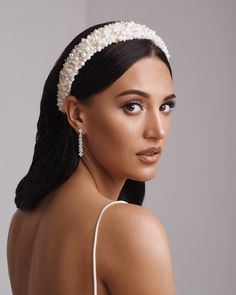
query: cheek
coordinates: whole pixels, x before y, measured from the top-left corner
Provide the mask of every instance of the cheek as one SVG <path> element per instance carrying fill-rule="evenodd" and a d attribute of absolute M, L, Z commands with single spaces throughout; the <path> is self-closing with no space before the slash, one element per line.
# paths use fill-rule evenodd
<path fill-rule="evenodd" d="M 88 138 L 88 147 L 90 151 L 97 159 L 106 157 L 106 159 L 110 157 L 114 160 L 115 158 L 120 159 L 115 155 L 127 155 L 133 153 L 135 150 L 135 142 L 139 137 L 137 127 L 130 118 L 127 117 L 122 111 L 115 113 L 113 110 L 113 115 L 111 116 L 105 113 L 100 113 L 99 118 L 98 116 L 94 117 L 90 121 L 87 138 Z"/>

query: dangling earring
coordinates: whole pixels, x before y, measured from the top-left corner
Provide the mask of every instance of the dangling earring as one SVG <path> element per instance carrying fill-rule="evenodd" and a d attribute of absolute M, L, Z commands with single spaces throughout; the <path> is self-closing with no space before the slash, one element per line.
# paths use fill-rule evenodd
<path fill-rule="evenodd" d="M 78 154 L 81 158 L 83 155 L 83 148 L 82 135 L 83 129 L 80 128 L 78 131 L 79 131 L 78 142 L 78 148 L 79 152 Z"/>

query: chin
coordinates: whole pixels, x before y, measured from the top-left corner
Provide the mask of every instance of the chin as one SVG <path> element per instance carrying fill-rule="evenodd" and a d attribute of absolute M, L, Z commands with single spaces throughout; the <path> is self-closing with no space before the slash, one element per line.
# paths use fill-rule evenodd
<path fill-rule="evenodd" d="M 145 182 L 150 180 L 156 176 L 156 169 L 154 172 L 146 171 L 146 173 L 139 172 L 141 173 L 133 175 L 132 175 L 129 177 L 127 178 L 132 179 L 138 181 L 140 181 Z"/>

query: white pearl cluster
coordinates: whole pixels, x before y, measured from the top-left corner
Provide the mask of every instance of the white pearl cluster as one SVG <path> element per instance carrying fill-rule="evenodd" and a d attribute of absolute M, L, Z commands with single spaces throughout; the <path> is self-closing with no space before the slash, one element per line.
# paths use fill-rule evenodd
<path fill-rule="evenodd" d="M 144 25 L 134 23 L 133 21 L 122 21 L 106 25 L 95 30 L 86 37 L 88 38 L 82 38 L 80 43 L 76 45 L 65 61 L 62 70 L 60 71 L 59 78 L 57 98 L 57 104 L 58 108 L 61 112 L 65 113 L 64 104 L 65 99 L 70 93 L 72 84 L 76 76 L 81 68 L 85 65 L 86 61 L 90 59 L 95 53 L 100 51 L 112 43 L 116 43 L 120 41 L 135 39 L 149 39 L 153 40 L 156 45 L 163 51 L 168 59 L 171 57 L 164 42 L 155 32 L 155 31 Z"/>

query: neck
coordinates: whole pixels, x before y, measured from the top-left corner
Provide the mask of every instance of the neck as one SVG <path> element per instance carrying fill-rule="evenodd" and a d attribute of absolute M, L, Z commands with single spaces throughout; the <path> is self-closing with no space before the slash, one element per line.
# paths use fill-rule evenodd
<path fill-rule="evenodd" d="M 103 196 L 108 199 L 115 201 L 118 199 L 120 192 L 124 184 L 126 179 L 110 175 L 105 169 L 93 161 L 92 161 L 87 158 L 81 158 L 78 166 L 75 172 L 74 171 L 73 177 L 75 180 L 75 189 L 78 188 L 78 190 L 83 190 L 86 192 L 93 192 Z"/>

